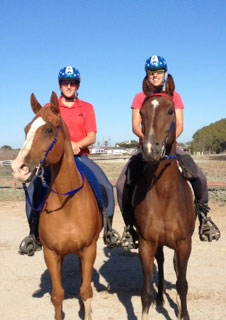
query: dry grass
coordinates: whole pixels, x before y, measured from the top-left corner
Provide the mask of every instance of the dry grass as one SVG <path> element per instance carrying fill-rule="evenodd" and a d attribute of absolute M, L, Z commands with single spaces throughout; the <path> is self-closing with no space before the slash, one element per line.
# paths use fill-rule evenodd
<path fill-rule="evenodd" d="M 195 156 L 194 159 L 199 166 L 204 172 L 207 176 L 208 182 L 222 182 L 226 183 L 226 155 L 213 155 L 209 156 Z M 0 167 L 0 201 L 17 200 L 24 200 L 24 194 L 22 189 L 13 189 L 14 181 L 12 176 L 10 166 Z M 114 184 L 116 181 L 122 169 L 126 163 L 129 157 L 121 156 L 116 157 L 112 160 L 112 156 L 103 156 L 93 157 L 91 158 L 103 169 L 110 181 Z M 222 204 L 226 204 L 226 189 L 219 187 L 211 187 L 209 191 L 211 201 L 217 201 Z M 15 158 L 19 150 L 0 150 L 0 160 L 10 160 Z M 21 185 L 17 183 L 17 187 L 21 187 Z"/>

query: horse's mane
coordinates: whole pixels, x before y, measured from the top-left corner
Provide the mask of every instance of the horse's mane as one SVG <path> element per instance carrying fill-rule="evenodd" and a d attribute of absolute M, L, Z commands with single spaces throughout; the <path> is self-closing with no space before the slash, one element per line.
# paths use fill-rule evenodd
<path fill-rule="evenodd" d="M 173 96 L 175 88 L 175 85 L 174 80 L 171 74 L 168 74 L 166 81 L 165 88 L 164 92 L 163 90 L 163 86 L 155 88 L 150 82 L 147 75 L 143 80 L 143 90 L 144 94 L 148 97 L 155 93 L 161 93 L 163 92 L 170 95 L 171 96 Z"/>

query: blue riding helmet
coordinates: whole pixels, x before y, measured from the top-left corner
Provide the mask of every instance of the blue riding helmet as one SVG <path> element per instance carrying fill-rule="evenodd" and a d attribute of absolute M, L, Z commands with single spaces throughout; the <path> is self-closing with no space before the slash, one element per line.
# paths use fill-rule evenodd
<path fill-rule="evenodd" d="M 71 66 L 67 66 L 67 67 L 62 68 L 59 73 L 58 78 L 59 83 L 64 80 L 69 80 L 76 81 L 80 82 L 81 80 L 80 74 L 78 70 Z"/>
<path fill-rule="evenodd" d="M 162 69 L 166 71 L 167 71 L 167 65 L 166 61 L 163 57 L 154 55 L 152 56 L 146 60 L 145 65 L 145 70 L 146 72 L 150 70 L 150 71 Z"/>

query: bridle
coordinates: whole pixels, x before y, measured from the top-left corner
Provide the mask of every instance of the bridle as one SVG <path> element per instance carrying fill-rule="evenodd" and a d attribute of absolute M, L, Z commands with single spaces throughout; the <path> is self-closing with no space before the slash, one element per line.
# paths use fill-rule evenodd
<path fill-rule="evenodd" d="M 150 95 L 150 97 L 161 96 L 159 97 L 164 97 L 170 100 L 174 103 L 174 99 L 173 96 L 170 95 L 165 93 L 154 93 Z"/>
<path fill-rule="evenodd" d="M 178 156 L 177 154 L 171 155 L 166 155 L 166 145 L 169 138 L 169 136 L 175 128 L 176 126 L 176 118 L 172 123 L 167 135 L 166 139 L 165 140 L 163 143 L 163 148 L 161 156 L 160 161 L 167 160 L 174 160 L 178 158 Z M 149 96 L 151 97 L 163 97 L 168 99 L 174 103 L 173 95 L 172 97 L 171 95 L 164 93 L 154 93 Z"/>
<path fill-rule="evenodd" d="M 42 183 L 43 186 L 52 192 L 59 195 L 66 196 L 72 196 L 79 192 L 84 186 L 84 181 L 85 179 L 84 172 L 78 167 L 79 172 L 82 178 L 82 182 L 81 186 L 75 189 L 65 193 L 59 193 L 52 189 L 46 182 L 44 175 L 44 165 L 46 164 L 47 158 L 49 154 L 53 149 L 57 142 L 59 132 L 62 126 L 58 126 L 53 140 L 49 148 L 46 152 L 44 156 L 35 169 L 35 172 L 33 176 L 35 176 L 41 179 Z M 37 207 L 39 208 L 34 208 L 28 193 L 27 187 L 25 183 L 23 183 L 23 190 L 24 188 L 26 198 L 28 202 L 32 209 L 36 211 L 40 211 L 42 208 L 45 201 L 45 199 L 43 199 L 42 203 Z"/>
<path fill-rule="evenodd" d="M 56 133 L 52 142 L 49 148 L 46 152 L 44 156 L 35 169 L 35 171 L 34 175 L 36 175 L 36 176 L 41 178 L 42 176 L 43 178 L 44 170 L 44 165 L 46 164 L 47 158 L 49 154 L 53 149 L 56 143 L 58 138 L 58 134 L 60 130 L 61 127 L 59 126 L 57 129 Z"/>

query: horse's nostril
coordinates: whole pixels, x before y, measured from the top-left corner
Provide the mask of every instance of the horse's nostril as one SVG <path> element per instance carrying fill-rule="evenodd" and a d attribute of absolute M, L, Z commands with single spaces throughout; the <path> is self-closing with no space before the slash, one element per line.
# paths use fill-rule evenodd
<path fill-rule="evenodd" d="M 20 167 L 20 171 L 21 169 L 24 173 L 28 173 L 29 171 L 28 165 L 27 167 L 25 164 L 22 164 Z"/>
<path fill-rule="evenodd" d="M 157 142 L 155 142 L 155 145 L 158 146 L 160 144 Z"/>

